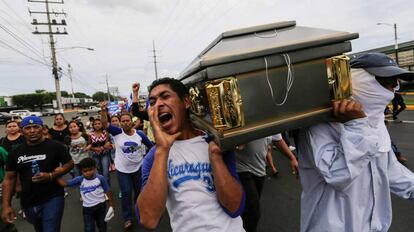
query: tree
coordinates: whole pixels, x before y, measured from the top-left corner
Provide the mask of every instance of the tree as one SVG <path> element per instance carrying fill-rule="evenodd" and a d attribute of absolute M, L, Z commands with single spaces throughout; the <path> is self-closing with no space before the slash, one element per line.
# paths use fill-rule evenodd
<path fill-rule="evenodd" d="M 38 89 L 40 90 L 35 90 L 35 93 L 41 94 L 42 93 L 46 93 L 46 90 L 42 89 Z"/>
<path fill-rule="evenodd" d="M 64 97 L 70 97 L 67 91 L 61 91 L 61 96 Z"/>
<path fill-rule="evenodd" d="M 44 104 L 49 102 L 45 102 L 46 98 L 45 98 L 44 94 L 34 93 L 32 94 L 24 94 L 16 95 L 12 96 L 12 99 L 15 105 L 31 108 L 34 112 L 35 107 L 38 106 L 42 107 L 43 103 Z"/>
<path fill-rule="evenodd" d="M 108 96 L 107 93 L 100 91 L 97 92 L 92 95 L 93 100 L 96 101 L 106 101 L 108 100 Z M 110 95 L 110 100 L 113 101 L 114 101 L 115 97 L 112 95 Z"/>
<path fill-rule="evenodd" d="M 77 93 L 74 93 L 75 98 L 92 98 L 90 96 L 84 93 L 80 92 L 75 92 Z"/>

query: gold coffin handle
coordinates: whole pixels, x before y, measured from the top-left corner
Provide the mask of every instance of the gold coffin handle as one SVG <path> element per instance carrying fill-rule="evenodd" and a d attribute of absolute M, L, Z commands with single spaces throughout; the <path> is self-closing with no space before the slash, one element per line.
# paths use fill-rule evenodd
<path fill-rule="evenodd" d="M 340 100 L 349 98 L 352 94 L 351 76 L 350 69 L 349 58 L 345 55 L 341 55 L 333 57 L 326 60 L 326 65 L 328 78 L 328 82 L 330 87 L 331 96 L 332 100 Z"/>
<path fill-rule="evenodd" d="M 205 87 L 209 103 L 213 125 L 217 130 L 222 131 L 231 129 L 245 125 L 244 124 L 244 114 L 242 108 L 242 102 L 238 85 L 236 77 L 227 77 L 223 78 L 206 82 Z"/>

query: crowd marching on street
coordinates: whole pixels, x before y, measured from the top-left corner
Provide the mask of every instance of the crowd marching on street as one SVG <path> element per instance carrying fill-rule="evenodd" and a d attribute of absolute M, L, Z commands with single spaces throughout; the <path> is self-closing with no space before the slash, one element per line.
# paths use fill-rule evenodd
<path fill-rule="evenodd" d="M 236 145 L 233 150 L 222 151 L 210 134 L 194 126 L 190 118 L 190 101 L 188 88 L 178 80 L 166 77 L 155 81 L 150 85 L 146 108 L 142 108 L 138 103 L 139 83 L 132 84 L 132 106 L 121 110 L 119 114 L 109 115 L 107 102 L 100 102 L 101 111 L 98 117 L 91 117 L 85 125 L 78 117 L 68 122 L 63 114 L 57 114 L 54 118 L 54 124 L 49 127 L 38 116 L 29 116 L 19 120 L 11 120 L 6 123 L 6 136 L 0 139 L 1 218 L 0 231 L 18 231 L 13 223 L 19 210 L 12 208 L 12 199 L 20 199 L 21 215 L 31 224 L 36 232 L 60 232 L 67 188 L 76 187 L 79 192 L 85 231 L 108 231 L 107 224 L 113 217 L 122 217 L 123 227 L 115 231 L 130 230 L 137 217 L 140 227 L 156 229 L 164 212 L 168 213 L 172 230 L 193 232 L 202 231 L 256 232 L 261 215 L 260 201 L 268 166 L 273 176 L 278 174 L 271 152 L 274 145 L 289 159 L 292 174 L 299 178 L 302 187 L 300 225 L 301 232 L 339 231 L 343 232 L 388 231 L 391 224 L 392 207 L 390 192 L 406 199 L 414 200 L 414 174 L 404 166 L 406 160 L 392 141 L 385 125 L 384 108 L 398 95 L 399 80 L 413 81 L 414 74 L 402 69 L 388 56 L 376 52 L 352 57 L 351 63 L 353 98 L 332 102 L 332 111 L 337 122 L 321 123 L 291 133 L 295 139 L 294 146 L 290 145 L 289 137 L 279 134 Z M 395 102 L 394 120 L 404 108 L 399 97 Z M 110 172 L 116 173 L 118 190 L 111 182 Z M 121 198 L 121 207 L 114 207 L 114 196 Z M 62 177 L 70 174 L 70 179 Z"/>

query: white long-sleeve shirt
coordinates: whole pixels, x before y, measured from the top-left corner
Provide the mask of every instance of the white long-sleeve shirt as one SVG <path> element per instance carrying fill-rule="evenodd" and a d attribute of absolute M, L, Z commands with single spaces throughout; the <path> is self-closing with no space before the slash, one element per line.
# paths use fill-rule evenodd
<path fill-rule="evenodd" d="M 408 199 L 414 199 L 414 174 L 397 161 L 393 151 L 381 152 L 381 147 L 378 143 L 378 134 L 369 126 L 367 117 L 350 121 L 344 124 L 338 123 L 324 123 L 302 130 L 299 134 L 298 154 L 299 158 L 300 177 L 303 190 L 301 200 L 301 232 L 360 232 L 387 231 L 391 225 L 392 213 L 390 191 L 401 197 Z"/>

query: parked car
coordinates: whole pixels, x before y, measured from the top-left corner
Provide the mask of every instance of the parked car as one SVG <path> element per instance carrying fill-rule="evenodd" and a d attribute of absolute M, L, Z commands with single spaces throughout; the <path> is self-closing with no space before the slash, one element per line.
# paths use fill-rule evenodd
<path fill-rule="evenodd" d="M 100 107 L 95 106 L 91 106 L 87 109 L 82 109 L 77 111 L 77 114 L 85 116 L 91 113 L 100 113 L 101 109 L 100 111 Z"/>
<path fill-rule="evenodd" d="M 0 112 L 0 124 L 5 124 L 7 121 L 12 119 L 14 117 L 8 113 L 4 112 Z"/>
<path fill-rule="evenodd" d="M 49 108 L 45 109 L 44 108 L 41 112 L 43 117 L 44 116 L 48 116 L 55 115 L 60 112 L 58 111 L 60 110 Z"/>
<path fill-rule="evenodd" d="M 20 116 L 22 118 L 32 115 L 39 116 L 39 117 L 42 116 L 42 113 L 38 112 L 32 112 L 28 110 L 14 110 L 10 111 L 10 113 L 12 116 Z"/>

